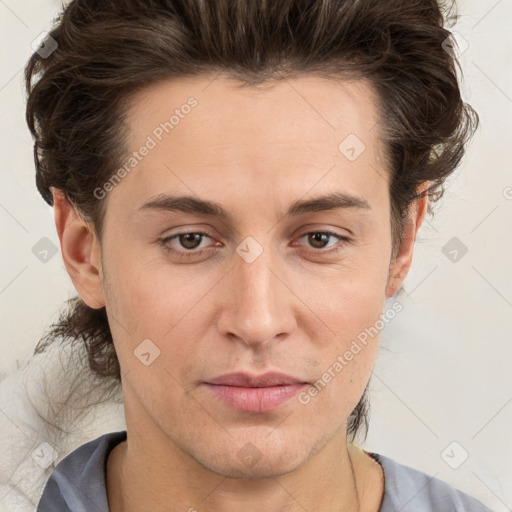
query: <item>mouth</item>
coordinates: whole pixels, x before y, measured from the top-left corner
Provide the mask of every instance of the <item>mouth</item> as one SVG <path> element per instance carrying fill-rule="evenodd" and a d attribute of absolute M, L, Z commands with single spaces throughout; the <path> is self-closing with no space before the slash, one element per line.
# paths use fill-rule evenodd
<path fill-rule="evenodd" d="M 205 388 L 215 397 L 231 408 L 246 412 L 258 413 L 269 412 L 276 409 L 295 396 L 304 388 L 310 384 L 302 380 L 282 373 L 272 372 L 257 376 L 242 372 L 228 374 L 212 379 L 204 383 Z"/>

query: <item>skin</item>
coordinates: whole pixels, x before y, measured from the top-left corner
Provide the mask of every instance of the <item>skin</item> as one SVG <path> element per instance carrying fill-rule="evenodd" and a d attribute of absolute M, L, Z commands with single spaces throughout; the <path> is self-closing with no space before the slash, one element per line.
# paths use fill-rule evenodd
<path fill-rule="evenodd" d="M 132 152 L 141 146 L 156 127 L 192 95 L 199 103 L 106 197 L 107 205 L 102 245 L 93 229 L 58 191 L 54 191 L 55 218 L 65 264 L 78 293 L 91 308 L 106 307 L 121 368 L 128 439 L 113 450 L 107 464 L 107 495 L 112 512 L 189 510 L 208 511 L 378 511 L 384 488 L 382 468 L 359 447 L 347 441 L 346 422 L 370 379 L 378 348 L 378 334 L 308 403 L 303 405 L 295 397 L 269 413 L 248 413 L 232 409 L 210 395 L 202 382 L 239 369 L 258 374 L 275 369 L 314 384 L 362 331 L 376 323 L 383 311 L 384 301 L 397 291 L 410 269 L 415 239 L 427 209 L 427 196 L 413 202 L 397 257 L 392 260 L 388 174 L 384 166 L 374 91 L 367 82 L 337 82 L 311 76 L 286 80 L 255 88 L 237 89 L 229 79 L 203 76 L 154 84 L 135 95 L 127 121 L 132 131 L 126 145 Z M 233 222 L 194 213 L 137 210 L 144 202 L 160 193 L 185 194 L 219 202 L 233 217 Z M 371 209 L 343 208 L 289 218 L 284 215 L 291 202 L 339 191 L 365 198 Z M 155 240 L 173 235 L 207 230 L 209 236 L 195 241 L 177 237 L 167 243 L 177 251 L 207 249 L 202 255 L 185 260 L 166 252 Z M 349 161 L 337 148 L 348 134 L 356 134 L 367 148 L 355 161 Z M 250 235 L 264 250 L 251 264 L 241 258 L 235 249 Z M 147 337 L 160 349 L 160 355 L 147 367 L 133 353 Z M 260 459 L 250 467 L 236 454 L 250 442 L 257 448 Z M 327 230 L 350 238 L 350 243 L 329 236 L 317 243 L 305 234 Z M 337 245 L 339 250 L 328 255 L 320 253 Z"/>

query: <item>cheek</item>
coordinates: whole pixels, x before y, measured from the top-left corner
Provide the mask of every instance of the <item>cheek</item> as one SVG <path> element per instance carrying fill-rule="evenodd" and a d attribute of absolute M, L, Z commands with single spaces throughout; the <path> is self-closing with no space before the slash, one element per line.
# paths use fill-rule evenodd
<path fill-rule="evenodd" d="M 142 250 L 139 255 L 134 252 L 131 256 L 121 256 L 113 259 L 114 263 L 108 270 L 110 293 L 108 299 L 112 307 L 112 311 L 122 322 L 126 329 L 123 336 L 127 335 L 126 330 L 132 338 L 149 338 L 162 339 L 201 299 L 212 285 L 194 278 L 193 274 L 170 264 L 166 262 L 163 256 L 159 255 L 149 259 Z"/>
<path fill-rule="evenodd" d="M 374 325 L 383 311 L 387 278 L 388 262 L 383 259 L 362 257 L 333 271 L 329 275 L 325 274 L 313 280 L 314 286 L 300 286 L 301 297 L 310 308 L 310 316 L 320 319 L 316 324 L 331 341 L 333 337 L 337 340 L 336 346 L 340 350 L 346 342 L 355 337 L 361 332 Z M 310 333 L 314 340 L 315 335 Z"/>
<path fill-rule="evenodd" d="M 312 313 L 305 313 L 310 320 L 304 320 L 305 325 L 310 325 L 309 339 L 314 340 L 316 353 L 322 373 L 313 393 L 323 397 L 316 401 L 318 407 L 331 407 L 336 410 L 344 409 L 349 412 L 355 407 L 370 377 L 378 351 L 378 343 L 385 298 L 385 286 L 387 275 L 387 262 L 375 258 L 373 262 L 369 259 L 362 261 L 356 266 L 323 281 L 322 286 L 311 289 L 305 302 L 311 305 L 311 309 L 321 321 L 311 321 Z"/>
<path fill-rule="evenodd" d="M 130 372 L 130 379 L 144 384 L 144 388 L 151 389 L 157 394 L 181 393 L 182 389 L 179 385 L 173 391 L 168 387 L 178 381 L 185 381 L 187 376 L 194 374 L 194 364 L 200 359 L 197 348 L 207 337 L 206 329 L 213 324 L 207 319 L 211 308 L 205 300 L 208 293 L 211 301 L 215 294 L 215 284 L 218 280 L 217 274 L 211 273 L 201 279 L 196 276 L 165 263 L 162 259 L 150 261 L 134 258 L 123 258 L 109 272 L 110 293 L 107 294 L 107 310 L 111 316 L 110 323 L 117 354 L 124 374 Z M 136 355 L 150 352 L 150 359 L 157 355 L 152 364 L 145 368 Z M 169 374 L 177 380 L 172 379 Z"/>
<path fill-rule="evenodd" d="M 370 378 L 378 351 L 379 329 L 383 306 L 383 297 L 378 294 L 363 291 L 358 288 L 353 289 L 345 284 L 344 291 L 331 294 L 330 307 L 322 317 L 329 328 L 325 337 L 318 332 L 310 335 L 314 343 L 314 351 L 321 373 L 315 383 L 303 395 L 303 403 L 310 403 L 312 415 L 318 412 L 318 417 L 322 417 L 325 410 L 337 411 L 340 418 L 346 418 L 357 404 Z"/>

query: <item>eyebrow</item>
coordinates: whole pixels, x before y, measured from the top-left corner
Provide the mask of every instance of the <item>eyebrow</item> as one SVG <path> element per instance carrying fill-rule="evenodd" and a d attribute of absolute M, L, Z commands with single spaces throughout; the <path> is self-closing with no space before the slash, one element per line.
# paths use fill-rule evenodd
<path fill-rule="evenodd" d="M 178 196 L 159 194 L 139 207 L 137 211 L 177 211 L 187 213 L 193 213 L 215 217 L 230 222 L 234 221 L 232 217 L 219 203 L 208 200 L 198 198 L 191 196 Z M 324 211 L 329 211 L 342 208 L 355 208 L 363 210 L 371 210 L 369 203 L 362 197 L 355 196 L 344 192 L 338 192 L 306 200 L 298 200 L 291 204 L 286 215 L 288 217 L 296 217 L 308 213 Z"/>

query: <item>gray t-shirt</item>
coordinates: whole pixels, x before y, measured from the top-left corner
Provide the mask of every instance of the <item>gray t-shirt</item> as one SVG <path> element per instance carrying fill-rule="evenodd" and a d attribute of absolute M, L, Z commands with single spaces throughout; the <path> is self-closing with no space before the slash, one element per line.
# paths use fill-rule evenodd
<path fill-rule="evenodd" d="M 105 434 L 80 446 L 59 462 L 46 484 L 37 508 L 36 512 L 109 512 L 105 483 L 107 457 L 112 449 L 127 438 L 127 432 L 124 430 Z M 367 451 L 382 466 L 385 478 L 385 491 L 379 512 L 492 512 L 477 500 L 438 479 L 399 463 L 388 457 Z"/>

